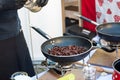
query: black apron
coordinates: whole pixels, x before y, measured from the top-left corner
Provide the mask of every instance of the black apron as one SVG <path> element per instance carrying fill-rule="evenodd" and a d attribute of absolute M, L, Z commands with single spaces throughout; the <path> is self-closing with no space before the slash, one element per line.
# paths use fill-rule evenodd
<path fill-rule="evenodd" d="M 20 22 L 17 14 L 17 10 L 11 10 L 7 11 L 4 11 L 0 12 L 0 19 L 1 17 L 0 22 L 0 80 L 10 80 L 11 75 L 15 72 L 19 71 L 23 71 L 27 72 L 29 76 L 34 76 L 35 74 L 31 59 L 28 49 L 26 42 L 24 38 L 23 32 L 20 30 L 21 28 Z"/>
<path fill-rule="evenodd" d="M 25 40 L 23 34 L 23 32 L 20 32 L 20 34 L 18 36 L 4 40 L 0 40 L 0 64 L 1 62 L 0 67 L 0 79 L 3 80 L 10 80 L 10 76 L 15 72 L 20 71 L 24 71 L 28 73 L 30 75 L 28 76 L 33 76 L 35 75 L 31 59 L 29 53 Z"/>

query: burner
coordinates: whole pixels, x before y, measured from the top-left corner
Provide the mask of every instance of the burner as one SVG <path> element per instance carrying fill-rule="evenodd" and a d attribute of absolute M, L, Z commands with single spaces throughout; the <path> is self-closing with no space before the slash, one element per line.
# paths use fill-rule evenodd
<path fill-rule="evenodd" d="M 57 67 L 53 68 L 58 74 L 63 75 L 68 71 L 69 71 L 73 68 L 73 64 L 65 66 L 62 66 L 58 64 L 58 65 L 55 66 Z"/>
<path fill-rule="evenodd" d="M 112 51 L 112 50 L 115 51 L 116 51 L 116 58 L 120 58 L 117 56 L 119 56 L 118 54 L 118 50 L 120 46 L 120 42 L 117 42 L 107 41 L 103 39 L 100 39 L 100 41 L 101 45 L 108 49 Z"/>
<path fill-rule="evenodd" d="M 64 66 L 62 66 L 58 64 L 58 65 L 55 67 L 59 69 L 70 70 L 72 67 L 73 69 L 73 64 Z"/>
<path fill-rule="evenodd" d="M 116 47 L 120 47 L 120 42 L 115 42 L 107 41 L 103 39 L 100 39 L 100 43 L 102 46 L 114 49 L 116 49 Z"/>

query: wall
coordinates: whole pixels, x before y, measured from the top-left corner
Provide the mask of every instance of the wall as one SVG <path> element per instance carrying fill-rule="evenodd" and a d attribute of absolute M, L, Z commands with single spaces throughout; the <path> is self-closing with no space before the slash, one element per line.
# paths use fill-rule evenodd
<path fill-rule="evenodd" d="M 45 58 L 42 53 L 41 50 L 41 44 L 45 42 L 46 40 L 46 39 L 32 29 L 31 29 L 29 25 L 35 26 L 39 28 L 43 31 L 50 35 L 50 36 L 54 38 L 55 37 L 62 36 L 63 31 L 62 30 L 62 19 L 61 0 L 49 0 L 48 4 L 44 7 L 43 6 L 42 10 L 36 13 L 31 12 L 25 9 L 24 8 L 23 13 L 21 13 L 22 10 L 20 10 L 20 15 L 21 14 L 25 14 L 20 16 L 20 17 L 22 21 L 23 28 L 25 32 L 24 31 L 26 38 L 26 40 L 28 44 L 31 54 L 32 59 L 34 60 L 38 60 L 45 59 Z M 26 14 L 28 15 L 25 15 Z"/>

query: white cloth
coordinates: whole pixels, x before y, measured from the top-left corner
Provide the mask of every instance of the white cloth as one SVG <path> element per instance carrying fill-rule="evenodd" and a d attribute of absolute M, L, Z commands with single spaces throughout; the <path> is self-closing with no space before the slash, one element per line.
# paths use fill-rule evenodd
<path fill-rule="evenodd" d="M 105 75 L 107 76 L 102 76 L 97 79 L 98 80 L 112 80 L 112 75 Z"/>
<path fill-rule="evenodd" d="M 119 15 L 120 11 L 120 0 L 96 0 L 96 17 L 97 23 L 102 24 L 102 23 L 111 22 L 120 22 L 120 13 Z"/>

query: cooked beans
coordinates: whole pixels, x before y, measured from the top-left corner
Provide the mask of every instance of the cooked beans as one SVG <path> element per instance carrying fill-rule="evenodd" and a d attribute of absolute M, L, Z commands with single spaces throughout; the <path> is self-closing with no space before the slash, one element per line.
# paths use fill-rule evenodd
<path fill-rule="evenodd" d="M 82 53 L 86 51 L 87 49 L 84 47 L 83 47 L 72 45 L 68 46 L 64 46 L 60 47 L 61 46 L 55 46 L 50 50 L 48 50 L 48 53 L 52 55 L 65 56 L 74 55 Z"/>

